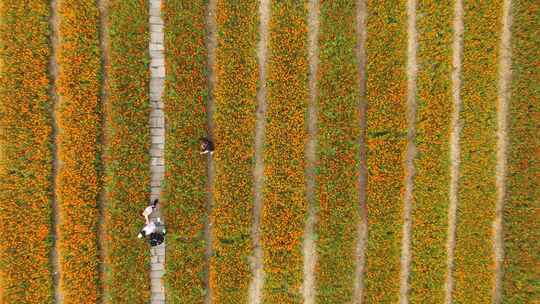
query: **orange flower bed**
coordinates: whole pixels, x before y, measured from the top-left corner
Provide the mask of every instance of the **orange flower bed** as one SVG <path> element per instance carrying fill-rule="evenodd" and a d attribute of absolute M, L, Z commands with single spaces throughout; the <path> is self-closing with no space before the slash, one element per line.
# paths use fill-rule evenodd
<path fill-rule="evenodd" d="M 411 249 L 413 253 L 409 283 L 410 287 L 409 302 L 414 303 L 444 303 L 447 254 L 446 244 L 447 240 L 449 195 L 448 190 L 450 180 L 449 147 L 451 120 L 453 105 L 451 86 L 453 1 L 433 1 L 419 2 L 416 14 L 423 17 L 417 19 L 418 42 L 417 105 L 416 140 L 417 156 L 415 160 L 416 173 L 414 180 L 414 207 L 412 213 Z"/>
<path fill-rule="evenodd" d="M 355 53 L 357 40 L 355 3 L 351 1 L 321 2 L 320 21 L 320 61 L 318 79 L 319 94 L 318 107 L 318 158 L 317 193 L 319 199 L 317 233 L 317 242 L 318 262 L 316 268 L 316 289 L 317 303 L 349 303 L 353 298 L 354 281 L 356 267 L 355 250 L 358 239 L 357 227 L 359 219 L 359 153 L 360 122 L 358 102 L 359 95 L 358 64 Z"/>
<path fill-rule="evenodd" d="M 113 0 L 108 2 L 109 63 L 108 70 L 108 97 L 106 105 L 106 126 L 105 177 L 106 197 L 104 214 L 105 218 L 105 231 L 106 295 L 110 303 L 148 303 L 150 299 L 149 254 L 148 244 L 135 237 L 145 223 L 141 215 L 142 209 L 148 204 L 150 183 L 150 162 L 149 158 L 150 138 L 149 124 L 150 104 L 148 98 L 149 77 L 148 56 L 148 5 L 143 1 L 133 1 Z"/>
<path fill-rule="evenodd" d="M 540 210 L 538 206 L 538 199 L 540 195 L 540 124 L 540 93 L 538 85 L 540 81 L 540 43 L 539 39 L 540 11 L 540 6 L 538 2 L 530 1 L 515 1 L 512 10 L 513 19 L 512 32 L 512 60 L 513 64 L 512 77 L 511 100 L 509 106 L 508 135 L 509 141 L 508 152 L 507 199 L 504 208 L 504 239 L 505 251 L 503 290 L 503 303 L 539 303 L 540 297 L 540 274 L 538 270 L 540 265 Z"/>
<path fill-rule="evenodd" d="M 366 50 L 367 58 L 367 90 L 366 94 L 368 103 L 367 118 L 367 164 L 368 174 L 367 181 L 368 237 L 366 249 L 365 297 L 366 303 L 398 303 L 400 263 L 403 219 L 404 164 L 407 138 L 406 99 L 406 82 L 407 30 L 406 1 L 400 1 L 368 1 L 367 6 L 368 13 Z"/>
<path fill-rule="evenodd" d="M 50 7 L 47 2 L 33 2 L 25 7 L 19 1 L 5 0 L 0 5 L 0 87 L 0 123 L 2 130 L 0 134 L 0 198 L 2 202 L 0 209 L 0 303 L 53 303 L 53 283 L 49 257 L 52 243 L 51 232 L 52 211 L 51 207 L 52 193 L 52 152 L 51 148 L 52 120 L 51 113 L 52 101 L 48 94 L 50 82 L 48 68 L 51 53 L 49 42 L 49 27 Z"/>
<path fill-rule="evenodd" d="M 217 0 L 218 47 L 216 51 L 216 67 L 217 85 L 215 89 L 215 111 L 214 115 L 215 127 L 214 133 L 216 152 L 213 156 L 215 163 L 214 203 L 211 218 L 213 225 L 213 254 L 210 267 L 210 284 L 214 303 L 247 303 L 248 289 L 251 278 L 251 271 L 248 259 L 252 253 L 252 242 L 251 237 L 253 193 L 254 135 L 258 70 L 256 55 L 257 30 L 258 26 L 257 1 Z"/>
<path fill-rule="evenodd" d="M 462 110 L 460 114 L 463 124 L 460 139 L 461 157 L 457 215 L 458 223 L 456 233 L 455 266 L 455 286 L 453 295 L 455 303 L 491 303 L 494 274 L 493 231 L 492 226 L 495 214 L 496 190 L 495 186 L 496 144 L 496 135 L 497 123 L 496 114 L 498 71 L 498 49 L 500 41 L 502 1 L 490 1 L 480 4 L 465 1 L 464 6 L 464 35 L 462 81 Z"/>
<path fill-rule="evenodd" d="M 60 166 L 57 174 L 56 187 L 60 219 L 58 227 L 59 259 L 61 271 L 60 286 L 65 304 L 74 303 L 95 303 L 101 296 L 99 291 L 97 239 L 96 233 L 98 218 L 97 200 L 100 189 L 99 160 L 100 146 L 98 142 L 101 130 L 100 85 L 100 54 L 98 44 L 98 10 L 95 1 L 63 2 L 59 6 L 60 25 L 59 29 L 60 41 L 58 57 L 59 70 L 58 81 L 58 91 L 60 103 L 56 113 L 59 130 L 57 145 Z"/>
<path fill-rule="evenodd" d="M 167 170 L 165 180 L 164 200 L 165 204 L 164 215 L 170 233 L 167 237 L 166 281 L 167 303 L 203 303 L 206 293 L 204 280 L 206 243 L 204 237 L 204 231 L 207 214 L 206 204 L 207 200 L 206 188 L 207 174 L 206 156 L 199 155 L 199 147 L 198 138 L 206 136 L 206 104 L 208 96 L 206 71 L 207 55 L 205 40 L 207 33 L 205 29 L 205 13 L 207 1 L 179 0 L 166 1 L 164 9 L 165 41 L 167 52 L 167 79 L 165 97 L 167 130 L 166 149 L 165 154 Z"/>
<path fill-rule="evenodd" d="M 305 195 L 305 162 L 304 158 L 305 142 L 307 137 L 305 117 L 307 110 L 308 91 L 307 30 L 307 11 L 303 2 L 287 1 L 273 1 L 271 5 L 272 11 L 269 27 L 268 97 L 266 136 L 266 144 L 264 154 L 265 169 L 264 196 L 261 227 L 262 234 L 261 239 L 263 250 L 265 277 L 263 296 L 263 303 L 298 303 L 302 301 L 300 291 L 303 269 L 302 242 L 307 206 Z"/>

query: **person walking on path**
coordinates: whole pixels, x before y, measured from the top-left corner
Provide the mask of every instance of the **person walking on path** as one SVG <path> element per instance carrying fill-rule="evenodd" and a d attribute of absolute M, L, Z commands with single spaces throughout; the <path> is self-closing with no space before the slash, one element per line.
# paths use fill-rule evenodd
<path fill-rule="evenodd" d="M 138 235 L 138 238 L 142 238 L 148 236 L 149 236 L 155 232 L 157 228 L 156 224 L 152 221 L 148 223 L 141 229 L 141 230 Z"/>
<path fill-rule="evenodd" d="M 155 246 L 163 243 L 165 234 L 166 234 L 166 230 L 163 223 L 161 221 L 159 217 L 155 221 L 151 221 L 144 226 L 138 234 L 138 238 L 143 238 L 149 237 L 149 242 L 151 246 Z"/>
<path fill-rule="evenodd" d="M 149 216 L 156 208 L 158 203 L 158 199 L 155 199 L 152 204 L 145 208 L 142 214 L 145 218 L 146 225 L 147 224 L 149 224 Z"/>
<path fill-rule="evenodd" d="M 200 138 L 200 142 L 201 150 L 200 154 L 205 154 L 210 153 L 211 156 L 214 152 L 214 145 L 212 141 L 211 141 L 206 137 L 202 138 Z"/>

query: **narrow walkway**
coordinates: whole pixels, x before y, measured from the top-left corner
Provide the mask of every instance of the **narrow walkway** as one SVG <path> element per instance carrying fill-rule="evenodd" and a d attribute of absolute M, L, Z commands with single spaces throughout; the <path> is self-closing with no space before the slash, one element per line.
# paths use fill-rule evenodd
<path fill-rule="evenodd" d="M 150 151 L 151 159 L 151 201 L 160 198 L 162 181 L 164 177 L 165 168 L 164 159 L 165 127 L 165 120 L 163 110 L 164 106 L 162 99 L 165 77 L 164 42 L 164 34 L 163 30 L 164 24 L 161 15 L 161 0 L 150 0 L 149 13 L 150 41 L 149 45 L 150 57 L 150 101 L 151 105 L 150 120 L 151 147 Z M 150 274 L 151 282 L 151 304 L 165 304 L 165 291 L 162 279 L 164 274 L 165 254 L 165 242 L 158 246 L 151 248 L 151 270 Z M 161 202 L 159 203 L 157 211 L 152 214 L 152 218 L 160 217 L 163 223 L 165 219 L 161 218 Z"/>
<path fill-rule="evenodd" d="M 306 180 L 307 218 L 305 225 L 304 234 L 303 254 L 304 258 L 302 296 L 303 294 L 304 304 L 314 304 L 316 301 L 316 266 L 318 257 L 317 255 L 316 234 L 317 210 L 316 186 L 317 142 L 318 99 L 317 75 L 319 64 L 319 24 L 320 9 L 318 0 L 309 0 L 308 5 L 308 51 L 309 73 L 308 77 L 309 87 L 309 96 L 307 125 L 308 137 L 305 153 L 306 161 L 306 167 L 305 172 Z"/>
<path fill-rule="evenodd" d="M 408 37 L 407 60 L 407 121 L 408 125 L 407 144 L 407 151 L 405 164 L 406 168 L 405 173 L 405 185 L 403 219 L 403 227 L 401 253 L 400 292 L 399 300 L 401 304 L 407 304 L 408 302 L 410 269 L 412 257 L 411 246 L 412 213 L 414 178 L 415 172 L 414 161 L 416 154 L 416 149 L 414 141 L 416 134 L 415 126 L 416 122 L 416 105 L 417 49 L 416 12 L 417 0 L 407 0 L 407 31 Z"/>
<path fill-rule="evenodd" d="M 495 275 L 495 280 L 493 288 L 493 304 L 499 304 L 502 300 L 502 288 L 504 253 L 503 226 L 503 210 L 507 195 L 507 179 L 508 127 L 509 105 L 511 96 L 512 62 L 511 28 L 512 20 L 512 0 L 505 0 L 503 3 L 502 34 L 500 48 L 499 75 L 499 89 L 497 103 L 497 121 L 498 125 L 497 136 L 497 155 L 496 178 L 497 197 L 495 219 L 493 224 L 494 230 Z"/>
<path fill-rule="evenodd" d="M 366 195 L 367 175 L 366 150 L 366 128 L 367 124 L 366 117 L 367 108 L 366 91 L 366 52 L 365 48 L 367 36 L 367 32 L 366 28 L 367 22 L 367 5 L 366 0 L 357 0 L 357 22 L 356 26 L 358 38 L 356 53 L 358 62 L 359 84 L 359 109 L 361 134 L 359 139 L 360 151 L 359 182 L 359 198 L 360 220 L 358 224 L 358 240 L 356 256 L 357 267 L 356 272 L 353 304 L 363 304 L 364 291 L 365 255 L 367 240 L 367 218 Z"/>
<path fill-rule="evenodd" d="M 51 84 L 49 94 L 53 103 L 51 111 L 52 122 L 53 121 L 51 138 L 52 144 L 52 189 L 52 201 L 51 199 L 52 210 L 51 229 L 53 236 L 51 248 L 50 261 L 52 266 L 53 276 L 54 304 L 61 304 L 65 301 L 60 286 L 60 277 L 62 272 L 59 261 L 58 251 L 59 247 L 58 242 L 58 228 L 60 219 L 59 215 L 57 193 L 57 174 L 59 170 L 59 158 L 57 148 L 58 123 L 56 116 L 56 110 L 59 105 L 59 97 L 57 93 L 58 65 L 56 57 L 58 53 L 59 43 L 59 29 L 58 2 L 55 0 L 51 0 L 50 5 L 51 15 L 49 20 L 50 32 L 51 55 L 49 65 L 49 69 Z"/>
<path fill-rule="evenodd" d="M 257 56 L 259 68 L 259 81 L 260 85 L 257 94 L 257 102 L 256 123 L 254 153 L 255 164 L 253 173 L 254 181 L 254 199 L 253 216 L 252 237 L 254 252 L 250 262 L 253 276 L 249 289 L 249 304 L 258 304 L 262 303 L 262 294 L 264 282 L 263 253 L 261 242 L 261 216 L 263 200 L 264 170 L 264 158 L 263 154 L 265 138 L 267 103 L 266 99 L 267 95 L 266 70 L 268 54 L 269 25 L 270 13 L 270 0 L 259 0 L 259 14 L 260 18 L 259 31 L 259 40 L 257 48 Z"/>
<path fill-rule="evenodd" d="M 456 225 L 457 221 L 456 217 L 458 202 L 458 182 L 460 162 L 460 143 L 459 139 L 461 130 L 462 123 L 460 119 L 461 105 L 461 71 L 463 47 L 463 33 L 464 29 L 463 20 L 463 5 L 462 0 L 457 0 L 454 5 L 454 14 L 453 27 L 454 33 L 453 38 L 452 73 L 451 77 L 452 81 L 452 89 L 453 109 L 451 126 L 450 151 L 450 173 L 451 177 L 449 191 L 448 228 L 447 253 L 447 268 L 445 282 L 445 304 L 452 304 L 452 297 L 454 286 L 454 255 L 456 243 Z"/>
<path fill-rule="evenodd" d="M 206 106 L 207 112 L 207 134 L 214 142 L 214 129 L 213 114 L 215 110 L 214 103 L 214 90 L 216 86 L 216 78 L 215 63 L 217 43 L 217 29 L 216 12 L 217 0 L 209 0 L 207 5 L 206 20 L 207 39 L 205 40 L 207 50 L 208 92 L 208 98 Z M 213 195 L 215 171 L 213 159 L 211 155 L 207 155 L 208 164 L 207 169 L 207 204 L 206 202 L 207 215 L 204 230 L 204 238 L 206 243 L 205 258 L 204 281 L 206 293 L 204 300 L 204 304 L 213 304 L 213 291 L 210 282 L 210 261 L 213 254 L 213 232 L 211 219 L 212 211 L 214 204 L 214 199 Z"/>

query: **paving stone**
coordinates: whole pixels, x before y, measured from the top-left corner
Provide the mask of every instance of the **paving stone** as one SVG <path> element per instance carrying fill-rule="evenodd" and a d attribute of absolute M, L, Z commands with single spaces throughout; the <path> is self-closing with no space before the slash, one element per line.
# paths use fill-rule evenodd
<path fill-rule="evenodd" d="M 161 157 L 152 157 L 151 160 L 151 166 L 163 166 L 164 164 L 164 159 Z"/>
<path fill-rule="evenodd" d="M 158 255 L 157 258 L 159 263 L 165 263 L 165 256 L 163 255 Z"/>
<path fill-rule="evenodd" d="M 161 187 L 151 187 L 151 195 L 155 195 L 157 196 L 161 195 Z"/>
<path fill-rule="evenodd" d="M 150 3 L 150 8 L 157 8 L 161 9 L 161 0 L 150 0 L 149 3 L 150 1 L 149 5 Z"/>
<path fill-rule="evenodd" d="M 164 136 L 151 136 L 151 142 L 154 143 L 164 143 L 165 141 Z"/>
<path fill-rule="evenodd" d="M 161 33 L 163 32 L 164 25 L 156 24 L 150 24 L 150 32 Z"/>
<path fill-rule="evenodd" d="M 162 51 L 150 51 L 150 58 L 164 58 L 164 52 Z"/>
<path fill-rule="evenodd" d="M 151 78 L 150 81 L 150 90 L 154 90 L 165 87 L 164 86 L 165 80 L 162 78 Z M 158 60 L 157 58 L 156 60 Z"/>
<path fill-rule="evenodd" d="M 151 136 L 164 136 L 165 134 L 165 129 L 163 128 L 150 128 L 150 132 Z"/>
<path fill-rule="evenodd" d="M 154 109 L 163 109 L 164 107 L 164 103 L 161 101 L 153 101 L 152 99 L 151 106 Z"/>
<path fill-rule="evenodd" d="M 161 245 L 156 247 L 156 251 L 157 255 L 163 255 L 164 257 L 165 253 L 165 247 Z"/>
<path fill-rule="evenodd" d="M 150 304 L 165 304 L 165 301 L 164 300 L 152 299 Z"/>
<path fill-rule="evenodd" d="M 164 265 L 161 263 L 155 263 L 151 264 L 151 270 L 164 270 Z"/>
<path fill-rule="evenodd" d="M 161 285 L 161 281 L 160 284 L 151 284 L 151 292 L 156 293 L 160 293 L 164 292 L 164 288 L 162 284 Z"/>
<path fill-rule="evenodd" d="M 159 256 L 151 256 L 151 263 L 159 263 L 158 258 L 159 260 Z"/>
<path fill-rule="evenodd" d="M 149 20 L 150 24 L 161 24 L 162 26 L 163 22 L 163 21 L 161 17 L 151 16 L 150 16 Z"/>
<path fill-rule="evenodd" d="M 158 178 L 163 179 L 164 177 L 164 172 L 159 171 L 155 170 L 151 170 L 151 178 L 155 178 L 156 179 Z"/>
<path fill-rule="evenodd" d="M 163 44 L 153 43 L 149 43 L 149 50 L 154 51 L 162 51 L 164 50 L 164 46 Z"/>
<path fill-rule="evenodd" d="M 149 15 L 152 16 L 161 16 L 161 9 L 158 7 L 151 7 L 149 10 Z"/>
<path fill-rule="evenodd" d="M 163 293 L 156 293 L 152 292 L 151 296 L 152 300 L 165 300 L 165 294 Z"/>
<path fill-rule="evenodd" d="M 156 149 L 152 148 L 151 150 L 150 148 L 150 155 L 153 157 L 163 157 L 164 155 L 164 150 L 162 149 Z"/>
<path fill-rule="evenodd" d="M 153 128 L 159 127 L 160 128 L 164 128 L 165 122 L 165 118 L 163 117 L 154 117 L 150 119 L 150 127 Z"/>
<path fill-rule="evenodd" d="M 150 35 L 150 42 L 152 43 L 156 43 L 163 44 L 164 42 L 164 34 L 162 31 L 161 33 L 157 32 L 151 32 Z"/>
<path fill-rule="evenodd" d="M 151 73 L 151 77 L 165 78 L 165 68 L 163 65 L 162 67 L 152 68 L 150 69 Z"/>
<path fill-rule="evenodd" d="M 150 114 L 150 118 L 155 117 L 164 117 L 164 113 L 163 110 L 152 110 Z"/>
<path fill-rule="evenodd" d="M 162 91 L 154 92 L 150 91 L 150 101 L 154 103 L 156 102 L 160 102 L 162 101 L 162 97 L 163 93 Z M 162 108 L 164 107 L 159 107 L 156 105 L 151 105 L 155 108 Z"/>
<path fill-rule="evenodd" d="M 165 66 L 165 59 L 163 58 L 152 58 L 150 62 L 150 66 L 153 67 L 158 67 Z M 163 83 L 160 83 L 159 86 L 153 86 L 151 82 L 150 87 L 150 89 L 158 89 L 163 88 Z"/>
<path fill-rule="evenodd" d="M 152 172 L 152 173 L 156 172 L 157 173 L 164 173 L 165 171 L 165 166 L 151 166 L 150 169 Z"/>
<path fill-rule="evenodd" d="M 161 278 L 164 274 L 165 273 L 164 270 L 151 270 L 150 275 L 151 278 Z"/>

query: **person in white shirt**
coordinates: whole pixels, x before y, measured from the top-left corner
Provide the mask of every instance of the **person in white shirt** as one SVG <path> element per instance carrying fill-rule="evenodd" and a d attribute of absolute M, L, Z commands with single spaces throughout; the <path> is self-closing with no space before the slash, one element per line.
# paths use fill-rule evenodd
<path fill-rule="evenodd" d="M 138 236 L 138 238 L 146 237 L 155 232 L 157 227 L 155 223 L 153 221 L 148 223 L 147 223 L 139 233 Z"/>
<path fill-rule="evenodd" d="M 155 199 L 153 203 L 147 207 L 146 207 L 142 213 L 142 214 L 145 218 L 146 225 L 147 224 L 149 224 L 149 216 L 156 208 L 158 203 L 158 199 Z"/>

